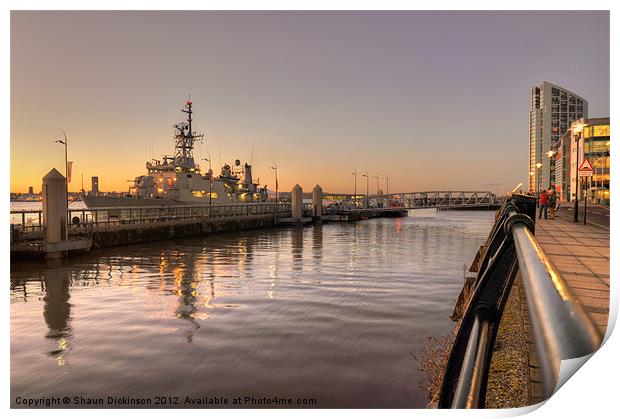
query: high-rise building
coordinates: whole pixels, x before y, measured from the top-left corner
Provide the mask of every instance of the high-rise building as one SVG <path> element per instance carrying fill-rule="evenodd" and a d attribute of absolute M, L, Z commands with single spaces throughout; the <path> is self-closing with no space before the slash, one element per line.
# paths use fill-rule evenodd
<path fill-rule="evenodd" d="M 587 118 L 588 112 L 588 102 L 579 96 L 559 86 L 543 81 L 542 85 L 532 87 L 531 100 L 529 136 L 530 143 L 529 152 L 529 191 L 543 190 L 552 184 L 555 164 L 551 146 L 557 142 L 570 126 L 572 122 L 581 118 Z"/>

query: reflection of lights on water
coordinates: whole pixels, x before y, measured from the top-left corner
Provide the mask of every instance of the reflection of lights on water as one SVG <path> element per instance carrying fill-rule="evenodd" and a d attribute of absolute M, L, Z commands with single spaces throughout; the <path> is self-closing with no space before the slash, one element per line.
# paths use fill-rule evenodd
<path fill-rule="evenodd" d="M 182 290 L 181 288 L 184 275 L 183 276 L 184 271 L 183 269 L 179 267 L 175 267 L 174 269 L 173 267 L 174 288 L 173 292 L 177 295 L 182 295 Z"/>
<path fill-rule="evenodd" d="M 66 365 L 66 362 L 64 354 L 68 347 L 68 342 L 66 338 L 63 337 L 59 339 L 58 338 L 57 345 L 58 350 L 54 352 L 59 352 L 58 356 L 54 358 L 58 367 L 62 367 Z"/>
<path fill-rule="evenodd" d="M 270 285 L 268 290 L 267 293 L 268 298 L 272 299 L 275 298 L 275 288 L 278 280 L 277 275 L 277 263 L 272 263 L 274 264 L 269 265 L 268 276 L 270 281 Z M 277 260 L 277 255 L 276 258 Z"/>
<path fill-rule="evenodd" d="M 164 273 L 166 269 L 167 269 L 169 265 L 169 261 L 166 258 L 164 254 L 161 254 L 159 263 L 160 273 Z"/>

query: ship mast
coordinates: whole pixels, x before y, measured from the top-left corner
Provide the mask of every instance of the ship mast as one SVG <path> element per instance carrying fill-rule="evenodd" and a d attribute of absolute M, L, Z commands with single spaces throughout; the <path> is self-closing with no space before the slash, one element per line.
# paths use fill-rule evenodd
<path fill-rule="evenodd" d="M 186 102 L 185 108 L 181 110 L 183 112 L 187 114 L 187 122 L 182 122 L 175 125 L 175 153 L 174 160 L 175 170 L 183 172 L 192 172 L 196 171 L 196 167 L 193 155 L 194 142 L 203 140 L 204 134 L 197 134 L 193 131 L 192 126 L 193 119 L 192 116 L 192 101 L 190 97 Z"/>

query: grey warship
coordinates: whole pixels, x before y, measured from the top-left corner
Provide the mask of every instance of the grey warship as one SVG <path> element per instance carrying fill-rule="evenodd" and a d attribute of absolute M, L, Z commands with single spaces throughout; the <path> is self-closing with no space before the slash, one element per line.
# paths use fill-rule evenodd
<path fill-rule="evenodd" d="M 226 164 L 222 167 L 219 176 L 215 176 L 210 168 L 204 176 L 193 157 L 194 143 L 204 140 L 204 134 L 197 134 L 193 129 L 193 104 L 190 97 L 181 111 L 187 115 L 185 121 L 175 124 L 175 140 L 174 156 L 162 156 L 162 159 L 154 159 L 146 163 L 146 173 L 135 177 L 128 193 L 123 196 L 112 196 L 99 193 L 92 193 L 81 192 L 80 196 L 87 208 L 117 207 L 199 205 L 224 205 L 228 204 L 262 202 L 267 200 L 267 185 L 262 188 L 253 181 L 251 164 L 246 163 L 242 165 L 239 159 L 235 160 L 234 166 Z"/>

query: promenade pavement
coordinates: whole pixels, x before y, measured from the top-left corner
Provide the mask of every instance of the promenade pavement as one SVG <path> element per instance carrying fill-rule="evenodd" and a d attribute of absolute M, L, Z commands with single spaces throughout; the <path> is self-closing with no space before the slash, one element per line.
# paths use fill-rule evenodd
<path fill-rule="evenodd" d="M 537 219 L 535 236 L 538 242 L 586 309 L 603 334 L 605 334 L 608 321 L 610 299 L 610 259 L 609 230 L 590 224 L 572 223 L 573 213 L 565 209 L 558 212 L 555 220 L 547 219 Z M 525 329 L 530 375 L 530 403 L 537 403 L 543 401 L 542 376 L 535 348 L 535 339 L 523 291 L 518 285 L 521 296 L 522 312 Z"/>
<path fill-rule="evenodd" d="M 609 243 L 610 235 L 609 231 L 592 225 L 585 225 L 572 222 L 572 212 L 559 210 L 555 220 L 536 219 L 536 239 L 595 321 L 604 334 L 607 325 L 609 310 L 610 273 L 610 247 Z"/>

